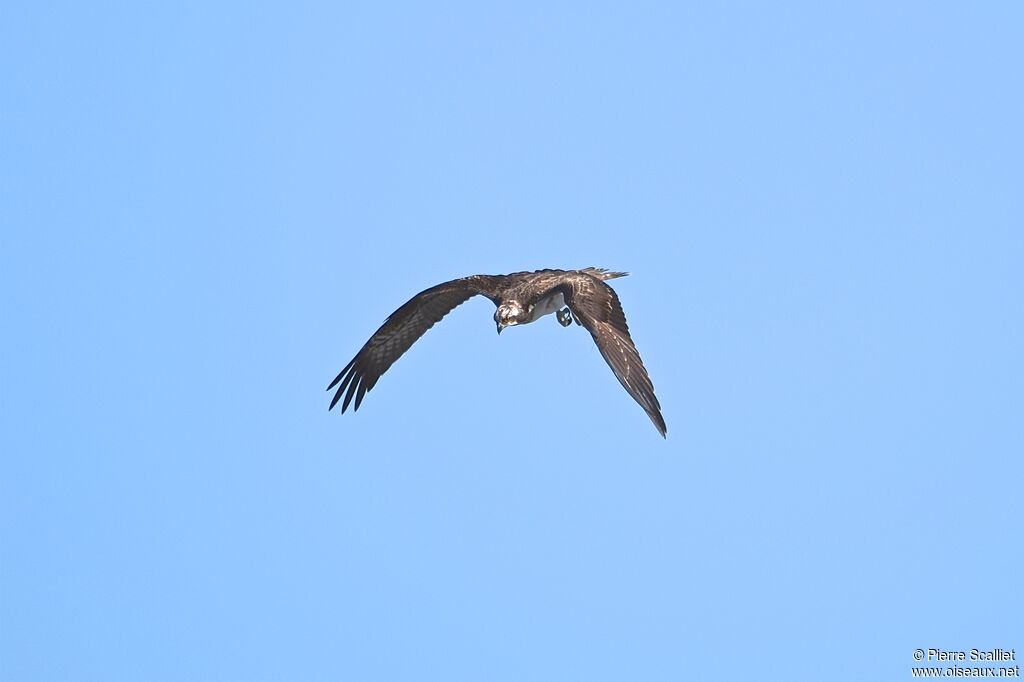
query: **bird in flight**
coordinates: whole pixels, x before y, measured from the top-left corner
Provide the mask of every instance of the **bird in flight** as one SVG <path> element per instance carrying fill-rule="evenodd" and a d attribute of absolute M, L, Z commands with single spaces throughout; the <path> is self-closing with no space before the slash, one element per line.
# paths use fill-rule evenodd
<path fill-rule="evenodd" d="M 586 268 L 579 270 L 549 269 L 500 275 L 475 275 L 446 282 L 422 291 L 392 313 L 330 384 L 327 390 L 338 387 L 328 409 L 333 408 L 344 395 L 341 412 L 345 412 L 354 397 L 354 411 L 358 409 L 366 393 L 372 389 L 383 374 L 429 329 L 453 309 L 475 295 L 484 295 L 496 305 L 494 320 L 499 334 L 506 327 L 530 323 L 553 311 L 562 327 L 568 327 L 574 321 L 589 331 L 601 354 L 623 387 L 645 411 L 664 438 L 667 430 L 653 386 L 630 336 L 624 314 L 616 292 L 604 281 L 628 275 L 623 272 L 612 272 L 599 268 Z"/>

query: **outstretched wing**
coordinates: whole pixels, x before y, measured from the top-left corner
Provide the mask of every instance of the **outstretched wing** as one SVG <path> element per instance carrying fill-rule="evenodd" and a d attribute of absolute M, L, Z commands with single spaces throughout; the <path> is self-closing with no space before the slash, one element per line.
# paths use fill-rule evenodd
<path fill-rule="evenodd" d="M 576 318 L 591 334 L 600 352 L 621 384 L 646 412 L 661 435 L 665 438 L 667 430 L 653 386 L 636 348 L 632 341 L 620 302 L 614 290 L 594 275 L 582 272 L 573 275 L 559 287 L 566 303 Z"/>
<path fill-rule="evenodd" d="M 355 396 L 354 410 L 358 410 L 364 396 L 395 361 L 409 349 L 415 341 L 453 309 L 475 295 L 482 294 L 496 302 L 495 277 L 478 275 L 447 282 L 420 292 L 388 317 L 381 327 L 376 331 L 352 360 L 327 387 L 328 391 L 339 385 L 328 409 L 332 409 L 345 393 L 342 405 L 343 414 Z"/>

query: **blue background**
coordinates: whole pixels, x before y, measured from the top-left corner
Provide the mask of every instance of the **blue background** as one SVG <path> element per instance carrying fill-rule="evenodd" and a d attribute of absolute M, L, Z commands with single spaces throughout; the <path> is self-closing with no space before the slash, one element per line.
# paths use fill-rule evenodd
<path fill-rule="evenodd" d="M 1021 567 L 1022 389 L 1024 14 L 1019 3 L 487 3 L 31 3 L 6 3 L 0 14 L 0 283 L 3 301 L 0 376 L 0 678 L 7 680 L 298 680 L 895 679 L 909 676 L 914 647 L 1024 649 Z M 466 274 L 590 266 L 631 271 L 614 283 L 665 412 L 667 441 L 617 383 L 585 332 L 550 319 L 496 336 L 489 301 L 474 298 L 429 332 L 378 384 L 357 414 L 328 413 L 326 386 L 388 314 L 420 289 Z"/>

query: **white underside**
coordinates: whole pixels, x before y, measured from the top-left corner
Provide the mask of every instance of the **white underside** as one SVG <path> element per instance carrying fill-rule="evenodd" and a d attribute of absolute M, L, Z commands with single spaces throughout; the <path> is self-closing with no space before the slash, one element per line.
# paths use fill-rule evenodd
<path fill-rule="evenodd" d="M 564 299 L 561 293 L 556 293 L 552 295 L 540 300 L 533 308 L 530 312 L 528 322 L 532 322 L 545 315 L 552 313 L 565 307 Z"/>

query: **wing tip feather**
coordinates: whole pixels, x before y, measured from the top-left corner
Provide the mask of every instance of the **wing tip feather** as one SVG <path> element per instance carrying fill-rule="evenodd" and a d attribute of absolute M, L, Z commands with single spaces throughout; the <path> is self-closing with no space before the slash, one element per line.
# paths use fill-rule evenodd
<path fill-rule="evenodd" d="M 650 415 L 653 422 L 656 428 L 662 437 L 667 440 L 667 427 L 663 417 L 659 412 Z"/>
<path fill-rule="evenodd" d="M 631 273 L 622 271 L 611 271 L 605 268 L 589 267 L 582 270 L 582 272 L 589 274 L 601 280 L 608 280 L 627 276 Z"/>

